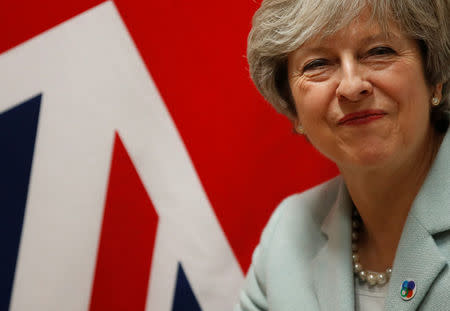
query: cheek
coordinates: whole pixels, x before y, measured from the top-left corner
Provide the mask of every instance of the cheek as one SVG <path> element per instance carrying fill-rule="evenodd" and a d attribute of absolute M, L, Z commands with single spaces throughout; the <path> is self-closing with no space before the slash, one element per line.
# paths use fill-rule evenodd
<path fill-rule="evenodd" d="M 411 107 L 412 105 L 416 106 L 419 103 L 423 104 L 427 102 L 429 97 L 431 97 L 430 87 L 426 83 L 421 64 L 418 62 L 411 62 L 398 63 L 391 67 L 391 70 L 380 74 L 376 76 L 377 84 L 382 86 L 381 89 L 396 101 L 399 105 L 399 110 L 415 108 L 421 109 L 427 107 Z"/>
<path fill-rule="evenodd" d="M 398 64 L 397 66 L 393 66 L 391 70 L 387 72 L 373 76 L 374 80 L 374 84 L 381 93 L 381 97 L 384 97 L 386 101 L 393 101 L 395 106 L 385 107 L 392 110 L 390 112 L 397 116 L 400 126 L 413 122 L 424 121 L 428 120 L 429 111 L 430 107 L 429 100 L 431 96 L 430 88 L 426 83 L 420 65 L 410 66 L 403 64 Z"/>
<path fill-rule="evenodd" d="M 321 83 L 302 82 L 295 85 L 292 91 L 298 116 L 303 123 L 310 123 L 314 120 L 325 118 L 330 108 L 331 103 L 335 97 L 335 90 L 331 84 L 323 82 Z"/>
<path fill-rule="evenodd" d="M 416 136 L 417 137 L 424 135 L 430 123 L 430 110 L 429 93 L 426 85 L 425 85 L 419 81 L 411 81 L 410 85 L 405 86 L 406 90 L 402 92 L 403 96 L 399 101 L 398 108 L 398 123 L 400 128 L 403 129 L 404 135 L 409 137 L 410 140 L 414 141 Z"/>

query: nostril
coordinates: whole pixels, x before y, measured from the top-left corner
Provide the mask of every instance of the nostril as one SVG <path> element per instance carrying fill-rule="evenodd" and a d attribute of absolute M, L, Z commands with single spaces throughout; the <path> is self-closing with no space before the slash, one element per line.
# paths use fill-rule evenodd
<path fill-rule="evenodd" d="M 368 90 L 362 90 L 360 93 L 360 94 L 365 95 L 369 93 Z"/>

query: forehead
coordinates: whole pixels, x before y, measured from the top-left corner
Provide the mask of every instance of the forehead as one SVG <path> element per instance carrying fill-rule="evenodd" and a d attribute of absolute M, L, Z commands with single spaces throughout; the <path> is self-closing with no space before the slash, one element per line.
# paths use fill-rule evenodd
<path fill-rule="evenodd" d="M 400 29 L 396 23 L 391 22 L 383 28 L 375 19 L 371 18 L 366 14 L 362 14 L 353 20 L 347 25 L 330 34 L 325 35 L 319 34 L 306 41 L 301 47 L 301 49 L 308 48 L 324 47 L 332 45 L 340 45 L 338 44 L 349 40 L 353 43 L 362 44 L 362 45 L 377 41 L 394 41 L 404 39 L 408 39 L 404 33 Z"/>

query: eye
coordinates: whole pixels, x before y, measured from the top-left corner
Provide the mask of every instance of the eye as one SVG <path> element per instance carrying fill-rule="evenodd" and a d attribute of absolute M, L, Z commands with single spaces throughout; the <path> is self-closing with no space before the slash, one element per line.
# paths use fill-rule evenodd
<path fill-rule="evenodd" d="M 303 68 L 303 72 L 310 70 L 319 69 L 317 68 L 323 67 L 329 64 L 329 61 L 326 59 L 315 59 L 306 64 Z"/>
<path fill-rule="evenodd" d="M 392 48 L 383 46 L 379 46 L 381 47 L 376 47 L 369 50 L 368 53 L 369 56 L 390 55 L 395 54 L 395 52 Z"/>

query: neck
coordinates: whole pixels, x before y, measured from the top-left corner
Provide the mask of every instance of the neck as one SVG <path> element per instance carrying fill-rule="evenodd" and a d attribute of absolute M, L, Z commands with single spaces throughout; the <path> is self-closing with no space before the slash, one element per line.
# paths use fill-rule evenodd
<path fill-rule="evenodd" d="M 430 134 L 419 149 L 405 161 L 398 163 L 391 163 L 382 167 L 366 169 L 339 167 L 353 201 L 363 221 L 363 230 L 358 241 L 360 261 L 366 269 L 376 271 L 384 271 L 387 267 L 391 267 L 394 259 L 398 243 L 400 239 L 404 224 L 412 204 L 426 177 L 441 143 L 443 137 L 430 128 Z"/>

